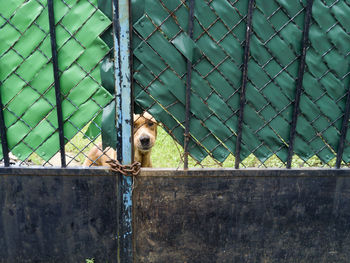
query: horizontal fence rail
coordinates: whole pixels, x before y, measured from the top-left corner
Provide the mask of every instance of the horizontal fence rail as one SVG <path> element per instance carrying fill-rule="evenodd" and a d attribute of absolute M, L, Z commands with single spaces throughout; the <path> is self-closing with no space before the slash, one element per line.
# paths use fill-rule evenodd
<path fill-rule="evenodd" d="M 350 252 L 347 248 L 350 240 L 349 231 L 350 218 L 349 169 L 310 169 L 308 173 L 300 169 L 193 169 L 187 171 L 171 169 L 144 169 L 135 181 L 133 198 L 134 262 L 191 262 L 216 262 L 247 261 L 254 262 L 348 262 Z M 106 169 L 86 169 L 76 168 L 58 169 L 46 168 L 0 168 L 0 235 L 0 254 L 2 262 L 117 262 L 117 200 L 116 196 L 118 175 Z"/>

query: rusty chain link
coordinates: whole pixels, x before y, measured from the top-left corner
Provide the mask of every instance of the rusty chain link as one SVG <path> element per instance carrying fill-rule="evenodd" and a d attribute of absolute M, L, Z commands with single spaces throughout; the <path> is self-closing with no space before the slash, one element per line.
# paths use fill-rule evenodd
<path fill-rule="evenodd" d="M 120 164 L 117 160 L 110 160 L 106 162 L 109 164 L 112 171 L 121 173 L 122 174 L 125 176 L 136 176 L 140 173 L 141 163 L 137 162 L 132 163 L 134 164 L 128 165 L 124 165 Z"/>

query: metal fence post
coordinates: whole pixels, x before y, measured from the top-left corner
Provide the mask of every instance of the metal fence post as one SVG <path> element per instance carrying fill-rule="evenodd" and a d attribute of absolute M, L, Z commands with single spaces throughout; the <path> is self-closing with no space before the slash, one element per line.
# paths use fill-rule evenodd
<path fill-rule="evenodd" d="M 50 36 L 52 56 L 53 69 L 54 79 L 54 83 L 56 99 L 58 126 L 59 139 L 61 159 L 61 166 L 66 168 L 65 149 L 64 127 L 64 123 L 62 109 L 62 105 L 60 87 L 59 73 L 58 62 L 58 58 L 56 38 L 56 34 L 54 16 L 54 7 L 53 0 L 48 0 L 48 10 L 50 30 Z"/>
<path fill-rule="evenodd" d="M 289 138 L 289 144 L 287 161 L 286 168 L 290 169 L 291 167 L 294 150 L 294 145 L 296 134 L 296 128 L 298 117 L 300 113 L 300 107 L 299 109 L 301 95 L 303 86 L 303 77 L 305 72 L 305 68 L 306 62 L 305 63 L 306 54 L 309 44 L 309 33 L 312 14 L 312 10 L 313 0 L 308 0 L 307 2 L 305 18 L 303 33 L 302 44 L 302 49 L 300 57 L 300 62 L 297 82 L 296 86 L 295 99 L 293 107 L 293 112 L 291 124 L 291 128 Z"/>
<path fill-rule="evenodd" d="M 1 139 L 2 149 L 4 164 L 5 167 L 9 167 L 10 166 L 9 151 L 7 140 L 6 127 L 4 117 L 3 106 L 4 106 L 2 102 L 1 89 L 0 91 L 0 133 Z M 1 82 L 0 84 L 0 89 L 1 87 Z"/>
<path fill-rule="evenodd" d="M 348 125 L 350 114 L 350 88 L 349 86 L 347 93 L 346 98 L 346 103 L 344 115 L 342 123 L 342 128 L 341 128 L 339 141 L 337 153 L 336 164 L 336 168 L 339 169 L 341 168 L 342 157 L 343 155 L 348 127 L 350 125 Z"/>
<path fill-rule="evenodd" d="M 117 159 L 122 164 L 131 164 L 132 160 L 132 131 L 133 125 L 132 108 L 131 67 L 130 38 L 130 0 L 113 0 L 113 27 L 114 49 L 115 90 L 116 96 L 117 150 Z M 133 181 L 132 177 L 120 175 L 118 181 L 118 191 L 117 195 L 118 209 L 118 231 L 117 235 L 118 245 L 118 262 L 133 262 L 132 243 L 132 187 Z"/>
<path fill-rule="evenodd" d="M 187 61 L 187 67 L 186 88 L 186 101 L 185 110 L 186 114 L 185 119 L 185 126 L 184 147 L 184 169 L 188 169 L 188 157 L 189 153 L 188 149 L 190 138 L 190 117 L 191 113 L 190 109 L 191 87 L 192 63 L 192 61 L 188 60 Z M 192 40 L 193 38 L 193 33 L 194 11 L 194 0 L 189 0 L 189 8 L 188 29 L 188 35 L 189 35 Z"/>
<path fill-rule="evenodd" d="M 242 139 L 243 126 L 244 112 L 244 107 L 246 103 L 246 98 L 245 96 L 246 92 L 246 88 L 248 80 L 248 67 L 250 47 L 250 42 L 252 31 L 252 20 L 254 8 L 255 0 L 249 0 L 248 6 L 246 31 L 245 40 L 244 53 L 242 73 L 242 84 L 240 94 L 240 106 L 238 120 L 237 137 L 236 141 L 235 162 L 235 168 L 239 170 L 240 160 L 240 155 Z"/>

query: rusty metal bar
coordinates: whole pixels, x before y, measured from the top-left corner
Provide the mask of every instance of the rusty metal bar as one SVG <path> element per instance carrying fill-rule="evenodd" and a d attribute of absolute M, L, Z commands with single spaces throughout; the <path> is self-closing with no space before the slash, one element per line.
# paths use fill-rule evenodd
<path fill-rule="evenodd" d="M 236 142 L 235 161 L 235 168 L 238 169 L 240 162 L 240 155 L 242 139 L 243 120 L 244 114 L 244 107 L 246 103 L 245 92 L 246 94 L 246 87 L 248 79 L 248 66 L 250 45 L 250 41 L 252 29 L 252 19 L 255 0 L 249 0 L 248 10 L 247 17 L 247 23 L 245 41 L 244 56 L 242 74 L 242 85 L 240 95 L 240 105 L 238 121 L 238 125 Z"/>
<path fill-rule="evenodd" d="M 292 159 L 293 155 L 294 143 L 296 135 L 296 130 L 297 120 L 300 113 L 300 107 L 299 109 L 300 100 L 302 89 L 303 78 L 305 71 L 305 62 L 306 54 L 309 43 L 309 33 L 312 11 L 313 0 L 308 0 L 307 2 L 305 18 L 303 33 L 302 48 L 302 52 L 300 58 L 300 63 L 299 67 L 295 98 L 291 126 L 290 134 L 289 139 L 289 144 L 287 162 L 286 168 L 290 169 L 291 167 Z"/>
<path fill-rule="evenodd" d="M 116 103 L 117 147 L 117 159 L 121 164 L 126 165 L 131 164 L 133 158 L 132 153 L 132 130 L 133 126 L 132 105 L 131 70 L 130 32 L 130 0 L 113 0 L 113 28 L 114 50 L 114 67 Z M 118 219 L 118 228 L 117 239 L 118 245 L 117 258 L 117 262 L 129 263 L 133 262 L 132 237 L 132 189 L 133 181 L 132 177 L 121 175 L 118 178 L 117 207 Z"/>

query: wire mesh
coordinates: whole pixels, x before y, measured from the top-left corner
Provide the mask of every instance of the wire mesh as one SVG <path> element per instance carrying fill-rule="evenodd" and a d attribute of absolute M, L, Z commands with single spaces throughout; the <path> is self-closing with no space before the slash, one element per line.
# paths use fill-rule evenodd
<path fill-rule="evenodd" d="M 12 1 L 7 5 L 0 6 L 0 75 L 2 99 L 4 106 L 4 120 L 6 125 L 7 139 L 12 164 L 21 165 L 29 165 L 60 166 L 59 143 L 59 130 L 57 116 L 57 103 L 55 97 L 53 70 L 48 11 L 48 2 L 43 0 L 30 0 L 28 1 Z M 63 111 L 65 148 L 67 165 L 81 165 L 89 149 L 101 133 L 101 117 L 103 108 L 113 100 L 113 94 L 103 87 L 100 72 L 100 63 L 109 59 L 110 48 L 99 36 L 109 30 L 111 23 L 110 18 L 98 8 L 97 1 L 85 1 L 59 0 L 54 3 L 59 75 Z"/>
<path fill-rule="evenodd" d="M 163 150 L 155 158 L 164 159 L 164 152 L 170 152 L 166 158 L 170 158 L 178 152 L 179 159 L 167 161 L 161 166 L 187 166 L 218 166 L 237 167 L 286 167 L 288 159 L 288 150 L 293 149 L 292 167 L 319 166 L 335 167 L 337 155 L 339 166 L 347 166 L 350 161 L 349 133 L 347 129 L 346 105 L 350 83 L 350 42 L 349 29 L 350 5 L 348 0 L 297 1 L 289 2 L 282 0 L 265 1 L 261 0 L 195 0 L 191 9 L 189 0 L 132 0 L 132 23 L 133 81 L 135 113 L 148 112 L 175 142 L 166 150 L 166 135 L 156 145 Z M 85 164 L 94 165 L 115 157 L 116 133 L 115 93 L 111 0 L 98 1 L 54 0 L 59 73 L 61 88 L 66 160 L 68 166 Z M 55 100 L 47 0 L 19 0 L 0 7 L 0 72 L 2 109 L 6 129 L 1 131 L 3 143 L 5 136 L 12 163 L 19 165 L 59 165 L 59 130 L 57 118 L 57 104 Z M 305 68 L 302 72 L 302 82 L 293 147 L 291 147 L 291 130 L 293 114 L 296 108 L 296 89 L 305 44 Z M 312 5 L 307 42 L 303 36 L 306 31 L 305 21 L 308 1 Z M 249 9 L 251 13 L 251 27 L 247 26 Z M 192 157 L 187 162 L 187 153 Z M 246 92 L 242 98 L 243 86 Z M 245 49 L 248 56 L 244 60 Z"/>
<path fill-rule="evenodd" d="M 191 108 L 189 153 L 197 164 L 205 165 L 210 164 L 234 167 L 234 154 L 242 160 L 241 167 L 258 166 L 266 167 L 270 166 L 286 167 L 291 140 L 290 135 L 293 111 L 295 107 L 296 89 L 301 61 L 303 40 L 305 45 L 305 70 L 302 70 L 302 85 L 299 110 L 297 116 L 293 152 L 292 167 L 317 166 L 334 166 L 342 125 L 349 120 L 344 119 L 346 96 L 349 86 L 349 39 L 348 16 L 350 12 L 349 1 L 314 1 L 311 11 L 311 18 L 308 31 L 305 25 L 307 9 L 307 1 L 295 1 L 291 3 L 279 0 L 269 1 L 256 0 L 252 8 L 252 31 L 250 37 L 246 92 L 244 102 L 244 116 L 242 124 L 242 137 L 241 150 L 236 154 L 236 141 L 239 131 L 240 97 L 242 85 L 243 56 L 246 43 L 248 0 L 224 1 L 195 1 L 194 16 L 193 41 L 188 34 L 189 1 L 174 1 L 164 0 L 144 1 L 134 1 L 133 18 L 134 84 L 135 100 L 140 111 L 147 110 L 159 121 L 164 124 L 165 129 L 181 146 L 184 144 L 186 95 L 185 89 L 187 76 L 186 61 L 191 61 Z M 343 159 L 343 166 L 348 163 L 349 139 L 346 135 Z M 303 34 L 307 30 L 309 41 L 305 41 Z"/>

